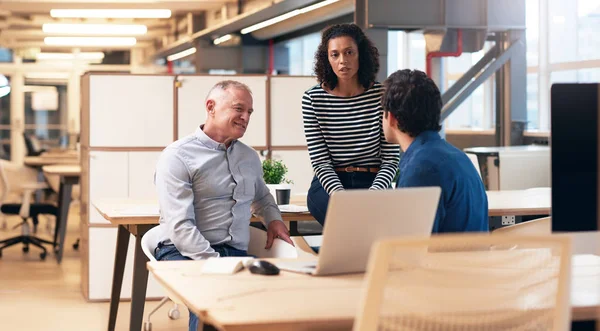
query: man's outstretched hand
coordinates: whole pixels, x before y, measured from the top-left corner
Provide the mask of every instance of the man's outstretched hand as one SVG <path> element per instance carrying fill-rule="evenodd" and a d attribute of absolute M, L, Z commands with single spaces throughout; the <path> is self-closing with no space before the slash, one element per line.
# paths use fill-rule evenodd
<path fill-rule="evenodd" d="M 290 237 L 289 232 L 285 225 L 282 221 L 276 220 L 269 223 L 267 231 L 267 240 L 266 244 L 265 249 L 269 249 L 271 248 L 275 238 L 279 238 L 285 241 L 293 246 L 295 246 L 293 242 Z"/>

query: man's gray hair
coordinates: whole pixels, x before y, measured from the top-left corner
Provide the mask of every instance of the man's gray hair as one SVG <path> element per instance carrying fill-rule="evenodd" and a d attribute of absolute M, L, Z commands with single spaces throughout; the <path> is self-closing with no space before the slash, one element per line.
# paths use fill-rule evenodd
<path fill-rule="evenodd" d="M 225 91 L 230 88 L 233 88 L 243 90 L 247 92 L 252 96 L 252 92 L 249 87 L 245 84 L 238 81 L 232 80 L 224 80 L 217 83 L 212 87 L 207 95 L 206 99 L 207 99 L 211 96 L 214 91 L 218 90 Z"/>

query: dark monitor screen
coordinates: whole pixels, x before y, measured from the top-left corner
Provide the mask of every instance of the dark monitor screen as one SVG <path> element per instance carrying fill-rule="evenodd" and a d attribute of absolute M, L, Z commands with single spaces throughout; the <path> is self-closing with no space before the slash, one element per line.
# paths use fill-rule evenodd
<path fill-rule="evenodd" d="M 598 231 L 598 170 L 599 104 L 598 93 L 600 84 L 570 84 L 553 84 L 551 88 L 551 146 L 552 190 L 552 231 Z"/>

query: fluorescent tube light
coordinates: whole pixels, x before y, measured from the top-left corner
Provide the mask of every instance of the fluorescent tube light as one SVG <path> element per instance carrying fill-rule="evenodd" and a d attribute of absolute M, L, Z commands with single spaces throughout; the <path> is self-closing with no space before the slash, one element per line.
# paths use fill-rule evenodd
<path fill-rule="evenodd" d="M 196 52 L 196 48 L 194 47 L 183 51 L 167 56 L 167 60 L 170 61 L 174 61 L 185 57 L 195 53 Z"/>
<path fill-rule="evenodd" d="M 44 41 L 46 45 L 57 46 L 132 46 L 136 44 L 136 38 L 132 37 L 45 37 Z"/>
<path fill-rule="evenodd" d="M 217 45 L 232 39 L 232 35 L 230 34 L 228 34 L 221 37 L 217 38 L 213 41 L 214 45 Z"/>
<path fill-rule="evenodd" d="M 76 59 L 87 60 L 102 60 L 105 56 L 103 52 L 83 52 L 79 53 L 39 53 L 35 56 L 37 60 L 72 60 Z"/>
<path fill-rule="evenodd" d="M 300 8 L 300 13 L 303 14 L 311 11 L 328 5 L 336 2 L 340 0 L 327 0 L 319 3 L 308 6 L 301 9 Z"/>
<path fill-rule="evenodd" d="M 285 14 L 281 15 L 243 29 L 241 31 L 242 34 L 246 34 L 266 27 L 280 22 L 295 16 L 306 13 L 311 11 L 328 5 L 336 2 L 340 0 L 327 0 L 316 4 L 299 9 L 294 10 Z"/>
<path fill-rule="evenodd" d="M 106 24 L 67 24 L 47 23 L 43 25 L 43 32 L 47 33 L 70 34 L 100 35 L 142 35 L 147 33 L 147 27 L 144 25 L 128 25 Z"/>
<path fill-rule="evenodd" d="M 53 9 L 49 12 L 51 16 L 57 18 L 167 18 L 171 17 L 171 11 L 167 9 Z"/>

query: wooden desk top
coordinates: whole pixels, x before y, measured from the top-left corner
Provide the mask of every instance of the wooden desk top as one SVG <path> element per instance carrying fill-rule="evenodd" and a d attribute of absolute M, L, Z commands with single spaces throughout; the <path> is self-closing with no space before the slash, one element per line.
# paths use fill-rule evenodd
<path fill-rule="evenodd" d="M 551 188 L 532 188 L 534 189 L 518 190 L 496 191 L 487 191 L 488 201 L 489 216 L 493 216 L 514 215 L 518 216 L 537 215 L 549 215 L 551 211 Z"/>
<path fill-rule="evenodd" d="M 77 165 L 49 165 L 47 166 L 43 166 L 42 169 L 44 172 L 52 175 L 56 175 L 72 177 L 79 177 L 81 174 L 81 166 Z"/>
<path fill-rule="evenodd" d="M 517 215 L 518 216 L 550 214 L 550 203 L 551 199 L 550 188 L 509 191 L 488 191 L 489 216 Z M 159 217 L 158 203 L 154 200 L 116 199 L 99 199 L 91 202 L 93 205 L 105 219 L 116 225 L 129 224 L 157 224 Z M 306 212 L 299 212 L 295 213 L 282 213 L 282 217 L 284 221 L 313 221 L 314 219 L 310 213 Z M 301 196 L 295 196 L 291 202 L 301 206 L 306 200 Z M 259 221 L 256 217 L 251 221 Z M 44 167 L 44 172 L 45 170 L 50 167 Z"/>
<path fill-rule="evenodd" d="M 245 270 L 233 275 L 222 276 L 201 274 L 202 261 L 176 261 L 172 262 L 148 262 L 147 267 L 171 296 L 211 323 L 229 330 L 266 330 L 351 329 L 363 292 L 363 274 L 343 275 L 331 277 L 317 277 L 282 271 L 281 275 L 271 277 L 254 275 Z M 600 309 L 600 257 L 595 255 L 581 255 L 573 260 L 571 300 L 573 320 L 582 320 L 595 319 Z"/>
<path fill-rule="evenodd" d="M 66 164 L 70 165 L 79 163 L 79 159 L 76 157 L 53 157 L 33 156 L 29 156 L 24 158 L 24 164 L 31 166 L 41 166 L 57 164 Z"/>
<path fill-rule="evenodd" d="M 42 158 L 78 158 L 79 154 L 77 151 L 73 150 L 56 150 L 58 151 L 53 151 L 45 152 L 40 155 L 38 155 Z"/>
<path fill-rule="evenodd" d="M 93 205 L 103 217 L 114 225 L 137 224 L 158 224 L 160 215 L 159 212 L 158 202 L 154 200 L 115 199 L 99 199 L 91 202 Z"/>
<path fill-rule="evenodd" d="M 158 224 L 160 216 L 158 202 L 154 200 L 117 199 L 116 199 L 99 199 L 91 202 L 93 205 L 103 217 L 114 225 L 137 224 Z M 306 212 L 295 212 L 293 213 L 282 213 L 283 221 L 313 221 L 314 219 L 310 213 Z M 256 222 L 261 220 L 259 218 L 254 217 L 250 220 Z"/>

